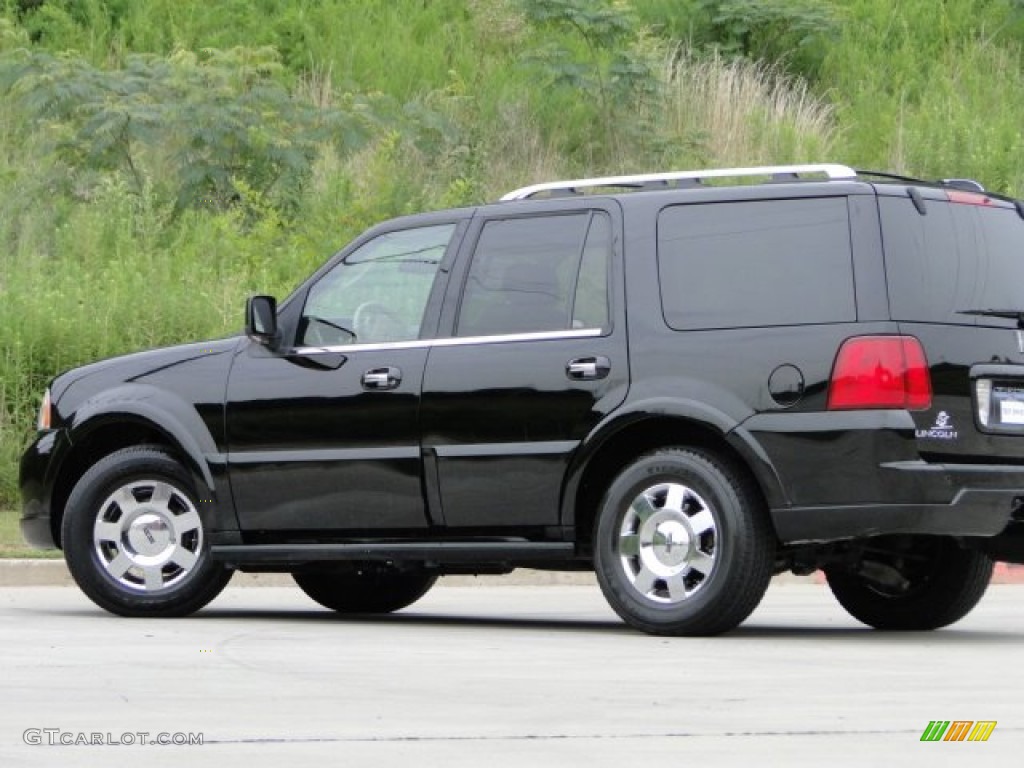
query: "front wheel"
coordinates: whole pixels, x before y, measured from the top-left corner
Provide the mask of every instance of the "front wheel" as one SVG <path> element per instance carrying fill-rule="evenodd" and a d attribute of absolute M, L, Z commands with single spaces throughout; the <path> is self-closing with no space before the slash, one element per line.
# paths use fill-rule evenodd
<path fill-rule="evenodd" d="M 160 447 L 141 446 L 123 449 L 101 459 L 82 476 L 69 497 L 62 526 L 62 543 L 69 572 L 85 594 L 98 605 L 117 615 L 137 617 L 163 617 L 187 615 L 202 608 L 226 587 L 232 572 L 210 558 L 209 544 L 197 506 L 199 498 L 189 472 L 174 458 Z"/>
<path fill-rule="evenodd" d="M 967 615 L 981 599 L 991 579 L 994 563 L 986 554 L 960 547 L 953 538 L 932 536 L 898 536 L 872 542 L 857 567 L 833 567 L 826 569 L 827 582 L 836 599 L 851 616 L 868 625 L 883 630 L 931 630 L 952 624 Z"/>
<path fill-rule="evenodd" d="M 402 569 L 383 563 L 358 563 L 344 569 L 319 571 L 301 571 L 293 573 L 293 579 L 304 593 L 322 606 L 341 613 L 390 613 L 411 605 L 425 595 L 437 580 L 437 574 L 421 568 Z"/>
<path fill-rule="evenodd" d="M 774 541 L 761 498 L 749 479 L 731 463 L 706 450 L 668 447 L 644 456 L 622 470 L 607 491 L 597 518 L 594 542 L 595 568 L 600 586 L 610 605 L 628 624 L 651 634 L 699 636 L 719 634 L 738 626 L 757 607 L 767 588 L 773 566 Z"/>

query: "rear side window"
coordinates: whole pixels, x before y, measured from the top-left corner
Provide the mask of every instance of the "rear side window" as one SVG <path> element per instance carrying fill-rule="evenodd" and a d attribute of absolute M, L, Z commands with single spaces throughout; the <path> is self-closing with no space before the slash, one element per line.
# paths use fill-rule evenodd
<path fill-rule="evenodd" d="M 668 207 L 660 213 L 658 225 L 658 261 L 663 309 L 667 325 L 678 330 L 691 330 L 848 322 L 856 319 L 848 210 L 845 197 L 696 204 Z"/>
<path fill-rule="evenodd" d="M 608 273 L 611 244 L 610 222 L 606 213 L 585 211 L 578 213 L 488 221 L 484 226 L 474 253 L 464 291 L 457 329 L 458 336 L 482 336 L 577 329 L 605 328 L 608 321 Z"/>
<path fill-rule="evenodd" d="M 1024 309 L 1024 223 L 1013 209 L 950 203 L 928 199 L 926 216 L 919 215 L 908 198 L 879 197 L 892 317 L 897 320 L 965 324 L 976 323 L 1001 325 L 1012 322 L 961 314 L 970 310 L 1007 310 Z"/>

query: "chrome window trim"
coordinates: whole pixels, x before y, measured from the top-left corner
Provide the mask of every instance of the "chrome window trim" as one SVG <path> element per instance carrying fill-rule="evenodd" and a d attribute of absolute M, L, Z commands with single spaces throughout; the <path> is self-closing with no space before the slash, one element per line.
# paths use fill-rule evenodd
<path fill-rule="evenodd" d="M 418 445 L 407 446 L 400 445 L 375 448 L 254 451 L 234 452 L 230 458 L 230 464 L 236 467 L 255 464 L 299 463 L 323 463 L 349 461 L 373 461 L 403 459 L 411 459 L 418 460 L 420 456 L 420 449 Z"/>
<path fill-rule="evenodd" d="M 318 347 L 298 347 L 291 350 L 290 355 L 306 355 L 346 353 L 369 351 L 381 351 L 460 346 L 531 341 L 539 341 L 592 338 L 602 336 L 605 332 L 600 328 L 564 330 L 470 337 L 452 337 L 394 342 L 385 342 L 373 344 L 355 344 Z"/>
<path fill-rule="evenodd" d="M 438 445 L 433 448 L 439 458 L 474 459 L 495 456 L 503 457 L 512 456 L 567 455 L 576 449 L 580 442 L 579 440 L 564 441 L 519 442 L 503 443 L 481 443 L 446 445 Z"/>

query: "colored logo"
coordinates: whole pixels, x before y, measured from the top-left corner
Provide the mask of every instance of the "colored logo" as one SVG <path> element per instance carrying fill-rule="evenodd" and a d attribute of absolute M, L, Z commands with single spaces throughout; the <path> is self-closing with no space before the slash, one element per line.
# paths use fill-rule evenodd
<path fill-rule="evenodd" d="M 987 741 L 997 725 L 997 721 L 930 721 L 919 741 Z"/>

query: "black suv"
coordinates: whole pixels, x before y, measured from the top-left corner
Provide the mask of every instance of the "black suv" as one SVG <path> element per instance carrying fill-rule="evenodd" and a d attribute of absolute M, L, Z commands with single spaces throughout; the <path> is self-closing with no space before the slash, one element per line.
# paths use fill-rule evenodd
<path fill-rule="evenodd" d="M 702 635 L 733 629 L 756 608 L 774 572 L 823 570 L 839 602 L 859 620 L 884 629 L 931 629 L 959 620 L 982 598 L 995 560 L 1024 561 L 1024 206 L 963 179 L 929 183 L 831 164 L 705 171 L 577 180 L 529 186 L 491 205 L 400 218 L 374 227 L 327 262 L 279 306 L 266 295 L 249 299 L 245 335 L 135 354 L 78 368 L 55 378 L 44 399 L 37 438 L 22 458 L 23 534 L 34 545 L 63 548 L 72 576 L 93 602 L 129 616 L 184 615 L 201 608 L 225 586 L 233 570 L 290 572 L 309 597 L 338 612 L 387 612 L 410 605 L 444 573 L 506 573 L 517 567 L 594 571 L 610 604 L 630 625 L 655 634 Z"/>

